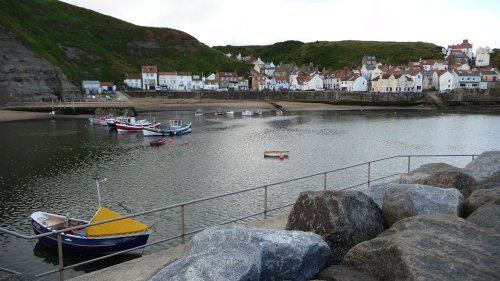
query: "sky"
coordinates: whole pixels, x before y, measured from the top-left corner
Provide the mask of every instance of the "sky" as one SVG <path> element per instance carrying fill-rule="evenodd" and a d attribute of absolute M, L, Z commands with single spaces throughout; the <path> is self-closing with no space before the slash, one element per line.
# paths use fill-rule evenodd
<path fill-rule="evenodd" d="M 82 7 L 138 25 L 144 26 L 173 28 L 187 33 L 209 46 L 234 45 L 266 45 L 289 40 L 296 40 L 304 42 L 349 40 L 414 42 L 419 41 L 432 43 L 442 46 L 461 43 L 463 39 L 468 39 L 473 45 L 474 52 L 478 47 L 500 48 L 500 0 L 271 0 L 139 0 L 62 0 L 65 2 Z"/>

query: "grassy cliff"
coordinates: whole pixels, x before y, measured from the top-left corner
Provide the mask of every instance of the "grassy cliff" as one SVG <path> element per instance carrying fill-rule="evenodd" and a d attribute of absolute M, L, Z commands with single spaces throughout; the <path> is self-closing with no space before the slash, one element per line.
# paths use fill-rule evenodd
<path fill-rule="evenodd" d="M 294 62 L 300 65 L 312 62 L 320 67 L 324 67 L 332 69 L 339 69 L 345 67 L 353 67 L 360 66 L 362 58 L 365 54 L 376 56 L 378 62 L 391 65 L 406 64 L 410 61 L 417 61 L 421 58 L 443 58 L 440 47 L 430 43 L 416 42 L 387 42 L 365 41 L 354 41 L 320 42 L 305 43 L 298 41 L 287 41 L 265 46 L 215 46 L 214 48 L 225 53 L 230 52 L 233 54 L 241 53 L 243 56 L 250 55 L 261 57 L 264 61 L 272 61 L 276 64 L 280 62 L 287 63 Z"/>
<path fill-rule="evenodd" d="M 155 28 L 138 26 L 86 9 L 53 0 L 0 0 L 0 24 L 7 28 L 24 45 L 38 56 L 61 68 L 75 85 L 86 79 L 94 79 L 118 82 L 123 81 L 124 73 L 140 73 L 140 66 L 150 64 L 158 66 L 160 71 L 190 71 L 194 73 L 237 70 L 241 74 L 248 72 L 248 66 L 233 59 L 227 58 L 224 54 L 201 43 L 195 38 L 181 31 L 167 28 Z"/>

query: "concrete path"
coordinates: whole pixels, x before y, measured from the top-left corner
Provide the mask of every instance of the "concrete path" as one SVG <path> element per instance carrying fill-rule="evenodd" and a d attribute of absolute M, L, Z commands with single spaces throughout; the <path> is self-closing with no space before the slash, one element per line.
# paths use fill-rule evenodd
<path fill-rule="evenodd" d="M 95 281 L 143 281 L 147 280 L 157 272 L 168 264 L 178 259 L 182 256 L 185 246 L 186 245 L 180 245 L 173 248 L 148 255 L 113 266 L 76 277 L 68 280 L 75 281 L 86 281 L 90 280 Z M 252 227 L 268 229 L 285 229 L 288 216 L 287 214 L 282 214 L 256 223 L 248 224 L 248 226 Z"/>

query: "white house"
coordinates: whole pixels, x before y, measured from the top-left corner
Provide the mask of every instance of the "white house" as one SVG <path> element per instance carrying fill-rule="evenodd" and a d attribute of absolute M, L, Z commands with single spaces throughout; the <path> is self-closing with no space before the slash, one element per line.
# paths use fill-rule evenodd
<path fill-rule="evenodd" d="M 273 63 L 272 61 L 271 63 L 267 64 L 265 64 L 264 69 L 264 74 L 268 76 L 273 76 L 275 71 L 276 67 Z"/>
<path fill-rule="evenodd" d="M 142 87 L 142 78 L 141 74 L 127 74 L 125 78 L 124 82 L 128 87 L 133 88 L 141 89 Z"/>
<path fill-rule="evenodd" d="M 83 91 L 87 94 L 96 94 L 101 93 L 100 83 L 99 81 L 87 80 L 83 80 L 82 83 L 82 87 Z"/>
<path fill-rule="evenodd" d="M 480 89 L 481 77 L 480 73 L 476 71 L 459 70 L 455 70 L 453 71 L 454 81 L 454 87 L 458 89 Z"/>
<path fill-rule="evenodd" d="M 402 93 L 412 92 L 414 91 L 415 85 L 415 84 L 411 76 L 412 75 L 402 74 L 393 74 L 396 79 L 396 85 L 395 92 L 399 93 L 404 92 Z"/>
<path fill-rule="evenodd" d="M 453 74 L 448 71 L 444 71 L 443 70 L 439 71 L 435 71 L 433 75 L 433 79 L 432 84 L 433 82 L 433 87 L 440 92 L 451 92 L 454 88 L 454 78 Z"/>
<path fill-rule="evenodd" d="M 204 82 L 201 76 L 202 75 L 192 75 L 192 90 L 200 90 L 204 89 Z"/>
<path fill-rule="evenodd" d="M 166 86 L 167 90 L 177 90 L 177 86 L 176 88 L 177 82 L 177 72 L 173 71 L 171 72 L 159 72 L 159 84 L 162 88 Z"/>
<path fill-rule="evenodd" d="M 367 79 L 362 76 L 358 76 L 358 77 L 353 76 L 352 86 L 351 91 L 358 92 L 365 92 L 368 90 L 368 86 Z"/>
<path fill-rule="evenodd" d="M 422 72 L 420 70 L 416 69 L 417 70 L 412 70 L 407 73 L 407 75 L 409 75 L 413 81 L 414 86 L 411 92 L 421 93 L 423 90 L 423 84 L 424 76 Z"/>
<path fill-rule="evenodd" d="M 301 90 L 305 91 L 310 90 L 323 90 L 323 81 L 318 74 L 315 74 L 311 76 L 301 76 L 297 78 L 298 82 L 298 89 Z"/>
<path fill-rule="evenodd" d="M 211 90 L 215 91 L 219 90 L 219 84 L 217 80 L 213 79 L 205 79 L 204 82 L 203 89 L 206 90 Z"/>
<path fill-rule="evenodd" d="M 155 66 L 142 66 L 142 73 L 143 89 L 148 90 L 155 90 L 158 85 L 158 74 L 157 67 Z"/>
<path fill-rule="evenodd" d="M 191 72 L 178 72 L 176 82 L 177 80 L 177 90 L 182 91 L 191 91 L 192 87 L 192 76 Z"/>
<path fill-rule="evenodd" d="M 468 41 L 468 39 L 464 39 L 462 43 L 454 45 L 450 45 L 448 46 L 447 55 L 448 56 L 452 54 L 457 54 L 462 53 L 466 54 L 470 61 L 473 57 L 472 48 L 472 43 L 471 45 Z"/>
<path fill-rule="evenodd" d="M 113 82 L 99 82 L 100 86 L 101 92 L 106 93 L 114 93 L 116 90 L 116 84 L 115 86 Z"/>
<path fill-rule="evenodd" d="M 483 66 L 488 66 L 490 63 L 490 58 L 491 48 L 489 47 L 484 47 L 486 48 L 479 47 L 476 51 L 475 65 L 478 67 Z"/>

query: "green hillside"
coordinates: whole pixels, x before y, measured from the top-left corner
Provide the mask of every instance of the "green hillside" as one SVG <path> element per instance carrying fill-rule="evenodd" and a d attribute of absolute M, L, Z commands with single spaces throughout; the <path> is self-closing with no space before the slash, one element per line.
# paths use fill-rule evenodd
<path fill-rule="evenodd" d="M 158 66 L 160 71 L 190 71 L 194 73 L 206 73 L 218 71 L 237 71 L 241 74 L 248 72 L 248 66 L 233 59 L 229 59 L 220 52 L 201 43 L 193 37 L 181 31 L 165 28 L 154 28 L 138 26 L 86 9 L 53 0 L 0 0 L 0 23 L 10 31 L 29 49 L 33 51 L 39 56 L 60 67 L 74 83 L 78 84 L 85 79 L 95 79 L 118 82 L 123 81 L 124 73 L 140 73 L 140 66 L 150 64 Z"/>
<path fill-rule="evenodd" d="M 430 43 L 416 42 L 391 42 L 357 41 L 317 42 L 309 43 L 305 43 L 298 41 L 285 41 L 266 46 L 217 46 L 212 47 L 225 53 L 230 52 L 234 54 L 240 53 L 244 56 L 251 55 L 260 57 L 265 61 L 272 61 L 276 64 L 280 62 L 287 63 L 294 62 L 300 65 L 312 62 L 320 67 L 324 67 L 332 69 L 339 69 L 345 67 L 353 67 L 360 66 L 362 58 L 365 54 L 376 56 L 379 62 L 393 65 L 406 64 L 410 61 L 417 61 L 421 58 L 443 58 L 440 47 Z"/>
<path fill-rule="evenodd" d="M 495 48 L 494 50 L 493 48 L 493 54 L 491 54 L 490 61 L 490 66 L 496 67 L 497 69 L 500 68 L 500 49 Z"/>

